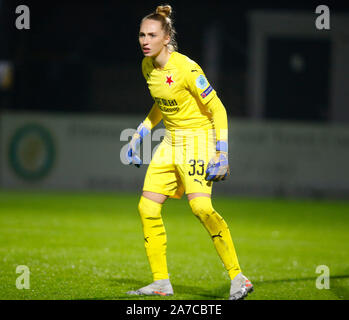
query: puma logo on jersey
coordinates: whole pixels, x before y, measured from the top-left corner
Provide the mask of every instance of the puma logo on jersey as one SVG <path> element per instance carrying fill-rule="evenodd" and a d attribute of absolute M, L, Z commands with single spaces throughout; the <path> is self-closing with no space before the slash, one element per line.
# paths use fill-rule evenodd
<path fill-rule="evenodd" d="M 199 182 L 202 186 L 202 182 L 197 179 L 194 179 L 194 182 Z"/>
<path fill-rule="evenodd" d="M 220 232 L 216 235 L 213 235 L 212 238 L 213 240 L 215 237 L 219 237 L 222 238 L 221 232 L 223 231 L 218 231 Z"/>

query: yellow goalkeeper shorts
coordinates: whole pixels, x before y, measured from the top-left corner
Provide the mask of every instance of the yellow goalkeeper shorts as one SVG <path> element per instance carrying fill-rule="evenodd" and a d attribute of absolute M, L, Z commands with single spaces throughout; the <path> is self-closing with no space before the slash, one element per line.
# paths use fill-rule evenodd
<path fill-rule="evenodd" d="M 210 160 L 215 154 L 215 138 L 213 130 L 202 130 L 198 129 L 182 134 L 177 132 L 176 136 L 172 133 L 168 133 L 160 144 L 155 152 L 147 170 L 144 183 L 143 190 L 167 195 L 171 198 L 180 199 L 185 191 L 186 194 L 193 193 L 206 193 L 211 194 L 212 190 L 212 181 L 206 181 L 205 178 L 207 165 Z"/>

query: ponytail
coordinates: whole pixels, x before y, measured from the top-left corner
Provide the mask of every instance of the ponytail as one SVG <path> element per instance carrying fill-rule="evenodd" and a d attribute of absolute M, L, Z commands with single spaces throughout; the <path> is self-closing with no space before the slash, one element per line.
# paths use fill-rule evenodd
<path fill-rule="evenodd" d="M 169 5 L 159 5 L 161 6 L 157 6 L 156 11 L 146 16 L 142 19 L 142 22 L 147 19 L 153 20 L 161 22 L 162 29 L 165 31 L 165 34 L 170 36 L 170 41 L 167 46 L 169 50 L 169 51 L 173 52 L 178 50 L 178 46 L 177 43 L 175 39 L 176 33 L 175 29 L 173 26 L 173 20 L 171 17 L 172 11 L 172 7 Z"/>

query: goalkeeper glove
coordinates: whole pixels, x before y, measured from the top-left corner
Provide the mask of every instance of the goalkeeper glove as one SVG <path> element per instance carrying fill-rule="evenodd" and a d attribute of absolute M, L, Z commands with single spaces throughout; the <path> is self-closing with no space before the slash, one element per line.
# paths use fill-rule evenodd
<path fill-rule="evenodd" d="M 225 180 L 230 173 L 228 161 L 228 146 L 227 142 L 223 141 L 217 141 L 216 148 L 216 154 L 209 162 L 207 166 L 205 180 L 212 181 L 216 181 Z"/>
<path fill-rule="evenodd" d="M 142 161 L 138 155 L 137 152 L 138 147 L 140 146 L 145 136 L 150 133 L 150 130 L 141 123 L 140 124 L 137 128 L 137 130 L 132 137 L 132 138 L 128 146 L 128 147 L 126 155 L 129 165 L 130 165 L 134 164 L 136 167 L 140 167 L 142 165 Z"/>

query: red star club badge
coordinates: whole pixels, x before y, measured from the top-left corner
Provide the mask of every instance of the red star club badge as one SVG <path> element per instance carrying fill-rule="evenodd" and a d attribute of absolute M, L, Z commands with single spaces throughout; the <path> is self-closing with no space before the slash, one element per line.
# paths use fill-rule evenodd
<path fill-rule="evenodd" d="M 166 76 L 167 80 L 166 81 L 166 83 L 168 83 L 170 87 L 171 85 L 174 81 L 172 79 L 172 75 L 170 76 Z"/>

